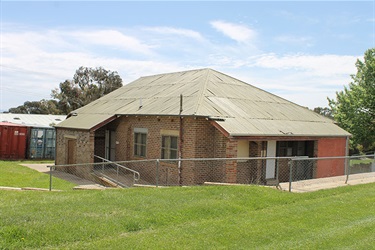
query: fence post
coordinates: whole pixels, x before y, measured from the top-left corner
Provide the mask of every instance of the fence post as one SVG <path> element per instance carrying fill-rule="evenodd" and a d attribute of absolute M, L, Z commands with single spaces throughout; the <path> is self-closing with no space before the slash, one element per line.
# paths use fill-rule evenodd
<path fill-rule="evenodd" d="M 291 192 L 292 186 L 292 177 L 293 167 L 293 163 L 292 159 L 289 159 L 288 165 L 289 167 L 289 192 Z"/>
<path fill-rule="evenodd" d="M 278 185 L 279 183 L 279 158 L 277 158 L 276 161 L 276 178 Z"/>
<path fill-rule="evenodd" d="M 178 181 L 180 186 L 182 186 L 182 171 L 181 162 L 181 158 L 179 158 L 178 161 Z"/>
<path fill-rule="evenodd" d="M 345 165 L 346 177 L 345 184 L 349 183 L 348 182 L 349 177 L 350 173 L 350 158 L 346 157 L 348 158 L 345 158 Z"/>
<path fill-rule="evenodd" d="M 344 165 L 347 177 L 346 175 L 345 185 L 346 184 L 347 184 L 350 172 L 350 158 L 348 158 L 349 154 L 349 136 L 346 137 L 345 155 L 346 156 L 345 161 L 345 165 Z"/>
<path fill-rule="evenodd" d="M 156 187 L 158 187 L 159 177 L 159 166 L 160 162 L 158 158 L 156 161 Z"/>
<path fill-rule="evenodd" d="M 49 173 L 50 172 L 49 174 L 50 176 L 49 191 L 52 191 L 52 166 L 48 166 L 50 169 Z"/>
<path fill-rule="evenodd" d="M 119 181 L 119 166 L 117 165 L 116 164 L 117 168 L 117 173 L 116 171 L 117 177 L 117 181 Z M 133 179 L 133 184 L 134 182 L 134 177 Z"/>

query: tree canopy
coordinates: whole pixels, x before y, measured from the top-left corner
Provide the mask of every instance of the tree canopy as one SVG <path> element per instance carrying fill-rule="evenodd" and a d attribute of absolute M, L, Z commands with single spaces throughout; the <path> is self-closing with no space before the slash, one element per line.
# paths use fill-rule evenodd
<path fill-rule="evenodd" d="M 15 108 L 10 108 L 9 111 L 10 113 L 27 114 L 53 114 L 57 115 L 64 114 L 59 110 L 58 106 L 58 102 L 55 100 L 47 100 L 43 99 L 40 101 L 28 101 L 24 102 L 24 104 L 19 106 Z"/>
<path fill-rule="evenodd" d="M 80 67 L 75 73 L 72 80 L 66 80 L 60 83 L 59 87 L 51 91 L 51 96 L 55 100 L 27 101 L 22 105 L 15 108 L 10 108 L 8 112 L 15 113 L 38 114 L 56 114 L 54 115 L 66 114 L 87 104 L 105 95 L 122 86 L 122 80 L 118 73 L 116 72 L 109 71 L 101 67 L 97 68 Z"/>
<path fill-rule="evenodd" d="M 326 107 L 316 107 L 312 110 L 315 112 L 319 114 L 329 118 L 332 119 L 333 119 L 332 110 L 330 108 Z"/>
<path fill-rule="evenodd" d="M 59 85 L 59 88 L 52 90 L 51 96 L 59 101 L 59 107 L 62 112 L 66 114 L 87 104 L 117 89 L 122 86 L 122 79 L 117 73 L 106 70 L 101 67 L 93 69 L 85 67 L 81 67 L 76 71 L 72 80 L 66 80 Z"/>
<path fill-rule="evenodd" d="M 348 87 L 344 87 L 344 91 L 336 92 L 336 99 L 328 99 L 334 118 L 341 127 L 352 133 L 351 144 L 352 149 L 355 149 L 361 151 L 370 151 L 375 150 L 375 47 L 365 52 L 363 61 L 359 60 L 356 63 L 357 73 L 351 76 L 352 80 Z"/>

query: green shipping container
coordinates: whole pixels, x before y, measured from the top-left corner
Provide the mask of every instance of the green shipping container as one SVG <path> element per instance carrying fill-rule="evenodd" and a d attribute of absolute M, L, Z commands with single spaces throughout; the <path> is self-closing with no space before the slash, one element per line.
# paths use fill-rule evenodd
<path fill-rule="evenodd" d="M 29 154 L 29 158 L 32 159 L 54 159 L 55 157 L 55 145 L 56 133 L 54 128 L 32 128 L 31 131 L 30 135 Z"/>

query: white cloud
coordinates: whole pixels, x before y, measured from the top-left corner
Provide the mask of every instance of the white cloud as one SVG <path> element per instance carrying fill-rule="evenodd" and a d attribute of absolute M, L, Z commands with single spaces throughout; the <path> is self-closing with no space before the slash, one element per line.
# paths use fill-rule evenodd
<path fill-rule="evenodd" d="M 51 30 L 45 31 L 40 31 L 27 32 L 21 31 L 2 32 L 1 55 L 1 64 L 6 67 L 2 71 L 4 72 L 11 68 L 29 75 L 33 73 L 38 76 L 41 72 L 61 78 L 60 82 L 73 76 L 75 70 L 80 66 L 89 66 L 93 67 L 102 66 L 101 61 L 109 57 L 114 60 L 115 55 L 105 55 L 102 50 L 115 49 L 122 50 L 126 52 L 151 56 L 153 55 L 152 47 L 146 44 L 134 37 L 124 35 L 120 32 L 115 30 L 84 31 L 76 30 L 70 32 L 65 30 Z M 14 75 L 15 72 L 9 71 Z"/>
<path fill-rule="evenodd" d="M 295 45 L 301 45 L 310 47 L 313 46 L 313 39 L 310 37 L 301 37 L 290 35 L 282 35 L 284 36 L 279 36 L 274 39 L 278 42 L 280 42 Z"/>
<path fill-rule="evenodd" d="M 142 76 L 164 72 L 179 71 L 187 68 L 180 66 L 179 62 L 172 59 L 163 60 L 153 51 L 153 47 L 148 45 L 136 36 L 127 36 L 119 31 L 102 29 L 98 31 L 66 30 L 37 30 L 31 31 L 17 30 L 15 25 L 11 30 L 2 32 L 0 76 L 0 87 L 1 91 L 0 102 L 0 110 L 4 110 L 21 105 L 27 100 L 49 99 L 51 90 L 58 87 L 59 83 L 72 78 L 76 69 L 81 66 L 92 67 L 97 67 L 101 66 L 109 70 L 118 72 L 122 78 L 125 84 Z M 112 54 L 106 54 L 103 50 L 112 50 L 114 49 L 121 50 L 121 56 L 116 52 Z M 128 56 L 127 51 L 134 53 Z M 168 48 L 168 43 L 162 45 Z"/>
<path fill-rule="evenodd" d="M 253 41 L 256 37 L 256 32 L 253 30 L 244 25 L 241 25 L 223 21 L 217 20 L 219 21 L 212 21 L 211 24 L 213 28 L 222 33 L 228 37 L 238 42 L 243 43 L 247 43 Z"/>
<path fill-rule="evenodd" d="M 336 91 L 342 90 L 344 85 L 347 85 L 350 81 L 350 76 L 348 75 L 326 77 L 311 75 L 303 73 L 294 73 L 294 70 L 290 73 L 282 71 L 276 72 L 272 69 L 266 70 L 261 70 L 257 68 L 238 71 L 229 74 L 257 87 L 272 93 L 302 106 L 312 108 L 320 106 L 324 107 L 328 106 L 327 97 L 331 98 L 335 97 Z"/>
<path fill-rule="evenodd" d="M 254 66 L 273 69 L 282 70 L 291 69 L 301 71 L 301 70 L 317 76 L 326 76 L 343 75 L 352 74 L 356 72 L 355 63 L 359 57 L 355 56 L 327 55 L 305 55 L 301 54 L 278 56 L 272 53 L 268 54 L 261 55 L 255 60 Z"/>
<path fill-rule="evenodd" d="M 58 29 L 52 30 L 17 31 L 14 27 L 9 30 L 3 30 L 1 48 L 1 95 L 0 110 L 20 105 L 27 100 L 39 100 L 43 98 L 49 98 L 52 89 L 57 87 L 60 82 L 72 78 L 75 71 L 79 66 L 96 67 L 101 66 L 109 70 L 118 71 L 125 84 L 142 76 L 197 68 L 210 67 L 305 106 L 313 107 L 326 105 L 326 96 L 334 96 L 335 91 L 341 90 L 343 85 L 349 83 L 350 75 L 356 73 L 355 62 L 358 57 L 352 56 L 326 55 L 308 55 L 302 54 L 280 55 L 272 53 L 260 53 L 258 49 L 248 42 L 253 40 L 255 35 L 251 33 L 242 37 L 236 36 L 237 32 L 242 33 L 238 30 L 230 35 L 240 41 L 236 46 L 220 41 L 211 42 L 198 32 L 192 30 L 167 27 L 150 27 L 128 29 L 126 33 L 113 29 L 103 29 L 90 31 L 79 29 L 71 31 Z M 251 30 L 246 27 L 242 26 L 245 32 Z M 148 29 L 153 32 L 143 32 Z"/>
<path fill-rule="evenodd" d="M 90 44 L 101 45 L 133 52 L 145 54 L 153 53 L 151 52 L 152 46 L 146 44 L 134 37 L 128 36 L 116 30 L 110 30 L 86 31 L 81 31 L 70 33 L 66 33 L 66 35 L 70 36 L 78 40 L 82 43 Z"/>
<path fill-rule="evenodd" d="M 193 30 L 187 29 L 178 28 L 168 27 L 153 27 L 149 28 L 145 28 L 146 31 L 150 31 L 161 34 L 168 35 L 176 35 L 178 36 L 191 38 L 199 41 L 203 41 L 205 40 L 203 36 L 200 33 Z"/>
<path fill-rule="evenodd" d="M 360 56 L 320 55 L 305 55 L 301 54 L 287 55 L 279 55 L 272 53 L 247 57 L 242 60 L 238 59 L 242 64 L 237 68 L 231 68 L 227 65 L 220 65 L 226 73 L 255 86 L 275 94 L 300 105 L 312 108 L 320 106 L 328 106 L 327 97 L 332 98 L 336 96 L 335 92 L 343 90 L 343 86 L 348 85 L 351 81 L 350 75 L 356 73 L 355 63 L 358 58 L 362 60 Z M 235 65 L 232 61 L 228 65 Z"/>

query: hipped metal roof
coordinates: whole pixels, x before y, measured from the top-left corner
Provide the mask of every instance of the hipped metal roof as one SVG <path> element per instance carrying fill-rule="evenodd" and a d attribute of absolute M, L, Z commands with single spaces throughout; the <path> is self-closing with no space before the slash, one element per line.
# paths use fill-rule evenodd
<path fill-rule="evenodd" d="M 351 135 L 333 123 L 333 121 L 305 108 L 227 75 L 211 69 L 202 69 L 142 77 L 73 112 L 71 117 L 56 126 L 63 128 L 91 129 L 116 115 L 160 115 L 175 116 L 180 114 L 180 95 L 183 95 L 183 107 L 182 116 L 197 116 L 211 118 L 231 136 L 346 136 Z"/>

